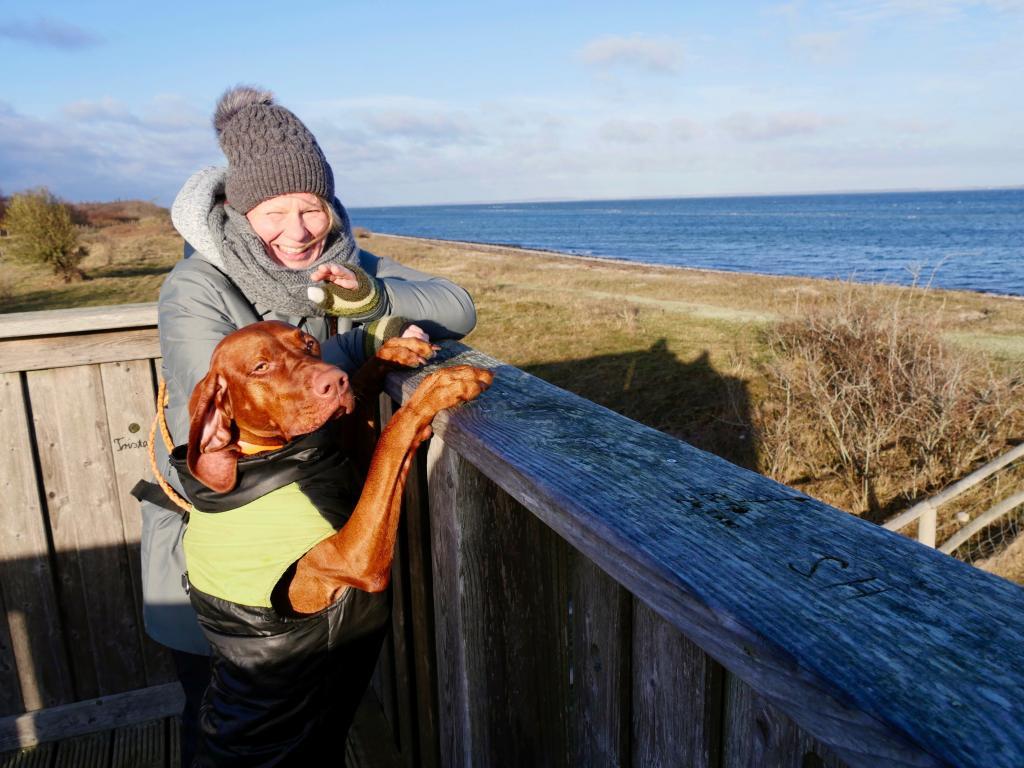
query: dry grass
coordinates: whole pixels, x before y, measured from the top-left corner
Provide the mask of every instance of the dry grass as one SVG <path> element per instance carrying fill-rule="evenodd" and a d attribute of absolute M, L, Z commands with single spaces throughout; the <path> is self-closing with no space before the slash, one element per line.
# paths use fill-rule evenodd
<path fill-rule="evenodd" d="M 6 288 L 0 292 L 0 312 L 15 312 L 87 306 L 155 301 L 165 275 L 182 254 L 182 241 L 166 215 L 143 218 L 135 222 L 106 223 L 103 227 L 80 227 L 80 241 L 88 250 L 88 255 L 79 265 L 85 276 L 85 281 L 69 284 L 64 283 L 46 269 L 11 262 L 0 257 L 0 283 Z M 0 240 L 0 254 L 4 244 Z"/>

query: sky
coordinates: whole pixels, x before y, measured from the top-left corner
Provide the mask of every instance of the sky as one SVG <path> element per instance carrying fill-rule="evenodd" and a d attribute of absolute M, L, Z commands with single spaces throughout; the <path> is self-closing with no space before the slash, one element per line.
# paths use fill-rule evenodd
<path fill-rule="evenodd" d="M 1024 178 L 1024 0 L 795 0 L 791 2 L 601 2 L 424 2 L 406 1 L 272 2 L 20 2 L 0 1 L 0 193 L 43 186 L 71 202 L 143 198 L 168 206 L 188 176 L 203 166 L 225 164 L 209 119 L 221 92 L 240 82 L 267 88 L 314 131 L 334 170 L 338 197 L 349 207 L 471 202 L 666 197 L 1020 186 Z"/>

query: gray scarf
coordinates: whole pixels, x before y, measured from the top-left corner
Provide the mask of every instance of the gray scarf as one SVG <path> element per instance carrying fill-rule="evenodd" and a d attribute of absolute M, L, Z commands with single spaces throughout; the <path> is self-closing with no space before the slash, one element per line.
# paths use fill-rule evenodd
<path fill-rule="evenodd" d="M 343 206 L 335 200 L 335 208 L 342 223 L 341 229 L 329 235 L 319 258 L 305 269 L 293 269 L 276 263 L 267 254 L 263 243 L 253 230 L 244 215 L 227 205 L 213 204 L 207 219 L 210 231 L 218 245 L 227 274 L 251 302 L 264 308 L 289 315 L 305 317 L 325 314 L 324 310 L 307 297 L 307 288 L 313 284 L 309 278 L 318 266 L 331 263 L 358 267 L 358 247 L 352 234 L 349 218 Z"/>

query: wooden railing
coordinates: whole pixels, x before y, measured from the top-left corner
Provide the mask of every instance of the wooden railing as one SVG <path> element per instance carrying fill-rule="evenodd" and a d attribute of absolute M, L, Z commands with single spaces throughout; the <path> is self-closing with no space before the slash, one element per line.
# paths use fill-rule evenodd
<path fill-rule="evenodd" d="M 939 493 L 918 503 L 882 523 L 888 530 L 899 531 L 917 522 L 917 540 L 927 546 L 936 547 L 938 511 L 941 506 L 952 501 L 981 483 L 997 472 L 1012 465 L 1024 456 L 1024 443 L 1011 449 L 949 486 Z M 938 546 L 940 551 L 950 555 L 973 536 L 999 520 L 1024 503 L 1024 492 L 1018 491 L 1000 500 L 997 504 L 966 523 Z"/>
<path fill-rule="evenodd" d="M 411 476 L 394 574 L 393 629 L 373 682 L 406 766 L 459 765 L 906 766 L 915 765 L 1020 766 L 1024 759 L 1024 590 L 633 422 L 461 345 L 448 343 L 431 367 L 469 361 L 495 369 L 496 383 L 480 400 L 438 416 L 432 441 Z M 153 308 L 139 308 L 139 318 L 112 330 L 101 312 L 79 326 L 65 313 L 0 321 L 0 357 L 4 387 L 0 424 L 9 440 L 3 466 L 2 594 L 8 617 L 0 633 L 0 703 L 9 715 L 158 685 L 168 678 L 161 659 L 141 636 L 137 610 L 137 520 L 123 495 L 144 460 L 127 470 L 133 424 L 144 425 L 152 411 Z M 390 394 L 400 402 L 424 372 L 391 377 Z"/>

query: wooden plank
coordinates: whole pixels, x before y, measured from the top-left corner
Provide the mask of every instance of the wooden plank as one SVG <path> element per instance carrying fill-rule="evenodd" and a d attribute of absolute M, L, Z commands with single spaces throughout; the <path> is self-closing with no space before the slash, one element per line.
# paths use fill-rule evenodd
<path fill-rule="evenodd" d="M 8 613 L 4 602 L 3 591 L 0 589 L 0 716 L 20 712 L 24 710 L 20 684 L 18 677 L 18 666 L 9 626 Z M 6 562 L 0 562 L 0 574 L 9 566 Z"/>
<path fill-rule="evenodd" d="M 415 683 L 413 655 L 410 634 L 409 576 L 406 537 L 406 522 L 403 517 L 400 522 L 396 540 L 391 579 L 392 598 L 391 631 L 394 664 L 393 668 L 395 697 L 394 712 L 396 719 L 391 723 L 398 742 L 403 761 L 410 768 L 415 768 L 419 763 L 417 756 L 418 745 L 414 735 L 415 723 Z M 380 425 L 382 429 L 392 417 L 392 400 L 386 396 L 380 396 Z"/>
<path fill-rule="evenodd" d="M 408 580 L 404 541 L 405 535 L 404 524 L 400 522 L 395 548 L 395 554 L 392 566 L 392 598 L 393 602 L 391 634 L 393 652 L 394 704 L 394 719 L 392 725 L 405 763 L 411 767 L 416 765 L 416 746 L 412 731 L 415 726 L 414 687 L 411 652 L 408 640 Z"/>
<path fill-rule="evenodd" d="M 167 734 L 168 756 L 167 764 L 168 768 L 178 768 L 181 764 L 182 760 L 181 753 L 181 721 L 180 712 L 183 705 L 183 695 L 182 698 L 182 703 L 179 707 L 176 716 L 169 717 L 165 720 L 167 727 Z"/>
<path fill-rule="evenodd" d="M 51 743 L 29 748 L 0 754 L 0 768 L 50 768 L 53 764 L 57 750 L 57 744 Z"/>
<path fill-rule="evenodd" d="M 110 756 L 112 733 L 108 732 L 96 733 L 62 741 L 57 746 L 54 768 L 107 768 Z"/>
<path fill-rule="evenodd" d="M 460 605 L 457 624 L 445 621 L 444 640 L 438 640 L 439 665 L 453 664 L 463 678 L 442 693 L 455 696 L 441 704 L 442 711 L 461 713 L 457 723 L 467 726 L 467 733 L 455 735 L 451 726 L 444 728 L 447 740 L 455 742 L 456 751 L 446 752 L 442 740 L 442 758 L 455 765 L 539 765 L 564 763 L 567 753 L 566 719 L 567 686 L 563 626 L 564 586 L 557 571 L 559 541 L 548 529 L 463 459 L 454 456 L 443 470 L 436 461 L 430 472 L 431 515 L 444 519 L 447 532 L 456 531 L 456 540 L 438 549 L 455 555 L 446 560 L 434 559 L 435 602 L 442 616 L 454 601 Z M 454 645 L 462 645 L 455 660 L 441 655 Z M 446 595 L 436 587 L 451 584 Z"/>
<path fill-rule="evenodd" d="M 109 764 L 110 768 L 164 768 L 166 761 L 166 733 L 165 722 L 162 718 L 118 729 L 113 734 L 112 758 Z"/>
<path fill-rule="evenodd" d="M 17 681 L 4 677 L 4 715 L 70 702 L 74 697 L 69 663 L 62 640 L 62 627 L 44 515 L 39 493 L 28 409 L 23 393 L 21 378 L 18 374 L 0 374 L 0 431 L 5 437 L 0 455 L 0 497 L 3 501 L 0 517 L 0 588 L 6 613 L 12 654 L 17 671 Z"/>
<path fill-rule="evenodd" d="M 390 725 L 386 720 L 379 703 L 369 690 L 357 709 L 345 748 L 346 761 L 345 765 L 351 768 L 399 768 L 404 762 L 394 744 Z"/>
<path fill-rule="evenodd" d="M 148 359 L 101 364 L 100 371 L 107 422 L 107 429 L 110 440 L 108 448 L 113 460 L 116 492 L 131 581 L 132 592 L 145 673 L 145 685 L 152 685 L 175 680 L 176 676 L 169 651 L 146 637 L 141 617 L 143 604 L 140 555 L 141 521 L 139 503 L 129 492 L 139 479 L 153 477 L 148 454 L 148 435 L 155 411 L 155 390 L 151 363 Z"/>
<path fill-rule="evenodd" d="M 934 514 L 938 507 L 967 491 L 997 471 L 1024 456 L 1024 443 L 1021 443 L 978 469 L 949 486 L 939 493 L 916 504 L 903 512 L 899 513 L 883 523 L 887 529 L 897 531 L 914 521 L 927 512 Z"/>
<path fill-rule="evenodd" d="M 421 450 L 410 470 L 406 488 L 404 513 L 409 574 L 409 608 L 416 701 L 416 719 L 417 757 L 422 768 L 436 768 L 441 764 L 436 701 L 437 679 L 430 543 L 430 523 L 427 492 L 426 450 Z"/>
<path fill-rule="evenodd" d="M 633 633 L 633 667 L 632 764 L 648 766 L 663 765 L 685 765 L 694 768 L 708 768 L 719 766 L 722 710 L 722 669 L 698 647 L 648 607 L 638 602 L 634 606 Z M 776 764 L 752 762 L 751 766 Z"/>
<path fill-rule="evenodd" d="M 131 360 L 154 358 L 160 355 L 158 334 L 155 328 L 107 332 L 0 341 L 0 373 L 16 371 L 27 371 Z"/>
<path fill-rule="evenodd" d="M 371 687 L 384 712 L 385 719 L 392 724 L 397 723 L 398 715 L 396 704 L 395 679 L 394 669 L 395 665 L 393 637 L 392 631 L 388 631 L 384 639 L 381 651 L 371 679 Z"/>
<path fill-rule="evenodd" d="M 722 768 L 749 768 L 755 766 L 772 766 L 776 768 L 844 768 L 844 763 L 823 745 L 801 729 L 790 719 L 735 676 L 729 675 L 726 687 L 726 716 Z"/>
<path fill-rule="evenodd" d="M 151 687 L 21 714 L 0 719 L 0 752 L 24 748 L 72 737 L 128 726 L 179 714 L 184 704 L 184 695 L 178 682 Z"/>
<path fill-rule="evenodd" d="M 421 372 L 390 376 L 389 392 L 398 399 L 423 376 L 442 365 L 472 362 L 496 369 L 496 382 L 477 402 L 438 415 L 434 431 L 595 563 L 851 765 L 907 765 L 1020 766 L 1024 758 L 1024 590 L 627 419 L 459 345 L 447 342 L 437 360 Z"/>
<path fill-rule="evenodd" d="M 427 454 L 427 468 L 430 515 L 433 598 L 435 609 L 435 638 L 437 678 L 439 755 L 443 766 L 465 766 L 473 764 L 473 724 L 470 719 L 467 644 L 463 642 L 462 632 L 469 619 L 459 595 L 459 573 L 462 566 L 462 530 L 458 518 L 459 505 L 468 497 L 474 498 L 479 495 L 472 486 L 476 476 L 463 470 L 466 463 L 435 436 L 430 442 Z"/>
<path fill-rule="evenodd" d="M 139 619 L 133 605 L 132 590 L 118 499 L 99 369 L 91 366 L 30 372 L 27 376 L 51 530 L 57 557 L 58 586 L 78 699 L 145 687 L 145 674 L 141 656 Z"/>
<path fill-rule="evenodd" d="M 0 314 L 0 339 L 22 338 L 128 328 L 155 327 L 157 323 L 157 304 L 153 302 L 92 307 Z"/>
<path fill-rule="evenodd" d="M 578 552 L 571 550 L 567 557 L 569 596 L 567 611 L 569 674 L 571 691 L 569 727 L 570 765 L 630 766 L 631 670 L 631 650 L 632 602 L 630 594 Z"/>

